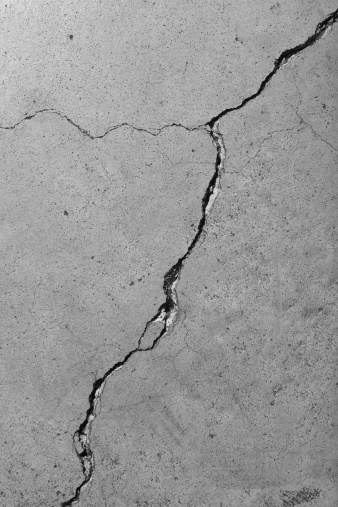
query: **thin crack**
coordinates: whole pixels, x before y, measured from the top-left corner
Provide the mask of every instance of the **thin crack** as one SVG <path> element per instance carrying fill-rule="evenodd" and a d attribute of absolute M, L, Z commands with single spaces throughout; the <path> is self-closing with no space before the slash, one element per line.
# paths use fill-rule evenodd
<path fill-rule="evenodd" d="M 299 103 L 295 111 L 300 123 L 308 127 L 316 138 L 320 139 L 324 143 L 335 151 L 338 151 L 338 149 L 325 139 L 315 130 L 311 124 L 304 119 L 300 112 L 300 109 L 302 105 L 302 96 L 298 86 L 295 79 L 295 86 L 297 90 L 299 97 Z"/>
<path fill-rule="evenodd" d="M 107 381 L 113 374 L 124 366 L 132 356 L 139 352 L 144 352 L 152 350 L 157 346 L 162 337 L 166 335 L 173 326 L 177 317 L 179 308 L 176 287 L 185 261 L 189 256 L 203 234 L 209 214 L 220 189 L 220 179 L 224 166 L 226 152 L 222 136 L 218 129 L 218 120 L 230 112 L 241 109 L 249 102 L 253 100 L 263 92 L 269 82 L 282 66 L 289 62 L 292 57 L 315 43 L 324 36 L 327 31 L 338 19 L 338 9 L 318 24 L 314 34 L 309 37 L 305 42 L 291 49 L 283 51 L 275 62 L 273 70 L 265 77 L 256 93 L 244 99 L 238 106 L 226 109 L 205 124 L 195 128 L 191 128 L 175 123 L 156 129 L 155 133 L 142 128 L 137 130 L 156 136 L 165 128 L 176 126 L 190 131 L 195 130 L 207 130 L 216 149 L 216 157 L 215 170 L 210 180 L 202 201 L 202 216 L 199 223 L 197 232 L 186 252 L 167 272 L 164 277 L 163 289 L 166 299 L 152 319 L 148 321 L 141 336 L 138 341 L 137 347 L 128 353 L 122 360 L 117 362 L 105 373 L 103 377 L 95 381 L 89 397 L 89 406 L 85 418 L 74 435 L 74 447 L 82 465 L 84 480 L 77 488 L 73 497 L 61 505 L 65 507 L 70 507 L 79 501 L 82 489 L 91 482 L 95 467 L 94 457 L 90 440 L 92 424 L 96 417 L 96 409 Z M 148 348 L 142 348 L 142 340 L 152 322 L 162 322 L 164 327 Z M 22 121 L 30 119 L 37 114 L 48 111 L 59 115 L 76 127 L 84 134 L 92 139 L 102 138 L 114 129 L 124 126 L 135 128 L 126 123 L 112 127 L 100 136 L 92 136 L 88 131 L 81 128 L 67 117 L 53 110 L 42 110 L 29 117 L 25 117 Z M 20 122 L 14 126 L 6 128 L 15 128 Z"/>
<path fill-rule="evenodd" d="M 288 63 L 292 57 L 314 44 L 326 35 L 327 31 L 338 21 L 338 8 L 317 25 L 315 32 L 304 42 L 290 49 L 284 50 L 275 61 L 272 71 L 264 78 L 256 92 L 242 100 L 241 104 L 226 109 L 215 116 L 205 124 L 193 127 L 189 127 L 182 124 L 173 122 L 160 128 L 156 128 L 149 130 L 141 127 L 137 127 L 125 122 L 120 124 L 109 127 L 104 133 L 96 136 L 90 133 L 91 132 L 77 124 L 67 116 L 52 108 L 39 110 L 31 114 L 26 116 L 16 123 L 10 126 L 0 126 L 0 129 L 7 130 L 13 130 L 23 122 L 33 119 L 37 115 L 45 113 L 49 113 L 57 115 L 62 118 L 75 127 L 84 135 L 93 140 L 103 138 L 112 131 L 122 127 L 128 127 L 138 131 L 147 133 L 153 136 L 157 136 L 165 129 L 172 127 L 179 127 L 188 131 L 203 130 L 206 126 L 212 129 L 216 122 L 229 113 L 243 108 L 249 102 L 253 100 L 263 92 L 267 85 L 282 66 Z"/>
<path fill-rule="evenodd" d="M 217 123 L 208 132 L 216 149 L 217 153 L 214 172 L 210 180 L 202 201 L 202 214 L 197 231 L 186 252 L 167 272 L 164 277 L 163 290 L 166 298 L 164 303 L 160 306 L 156 314 L 147 323 L 138 341 L 137 347 L 128 353 L 122 360 L 117 362 L 99 379 L 94 382 L 92 390 L 89 396 L 89 406 L 84 420 L 76 431 L 73 438 L 74 447 L 82 466 L 84 480 L 76 489 L 74 496 L 66 502 L 62 503 L 62 507 L 70 507 L 79 501 L 82 489 L 91 482 L 95 467 L 94 455 L 91 446 L 90 436 L 93 422 L 96 417 L 96 409 L 107 381 L 114 373 L 120 369 L 138 352 L 145 352 L 153 350 L 164 336 L 171 330 L 177 318 L 179 307 L 176 287 L 185 261 L 189 256 L 203 234 L 207 219 L 220 189 L 220 179 L 223 168 L 226 153 L 222 136 L 218 130 Z M 149 347 L 142 348 L 142 340 L 150 325 L 155 322 L 163 322 L 163 328 Z"/>
<path fill-rule="evenodd" d="M 123 127 L 127 127 L 140 132 L 144 132 L 155 137 L 161 134 L 162 131 L 168 128 L 177 127 L 182 128 L 190 132 L 198 130 L 203 130 L 203 127 L 199 126 L 195 127 L 189 127 L 175 122 L 167 125 L 165 125 L 160 128 L 155 128 L 151 130 L 148 130 L 144 128 L 134 126 L 126 122 L 109 127 L 105 132 L 99 135 L 93 135 L 90 131 L 85 129 L 76 123 L 66 115 L 65 115 L 54 109 L 50 108 L 46 109 L 42 109 L 24 117 L 16 123 L 10 126 L 0 126 L 0 129 L 5 130 L 14 130 L 22 123 L 30 120 L 41 114 L 47 113 L 56 115 L 65 120 L 80 131 L 84 135 L 89 138 L 93 140 L 98 139 L 102 139 L 111 132 L 115 130 Z"/>
<path fill-rule="evenodd" d="M 92 139 L 96 138 L 91 135 L 89 131 L 83 128 L 77 124 L 72 120 L 65 115 L 51 108 L 46 108 L 48 109 L 43 109 L 36 111 L 33 113 L 24 117 L 16 123 L 10 126 L 0 126 L 0 129 L 7 130 L 13 130 L 15 129 L 22 123 L 30 120 L 41 114 L 46 113 L 54 114 L 69 122 L 72 126 L 76 127 L 82 134 Z"/>

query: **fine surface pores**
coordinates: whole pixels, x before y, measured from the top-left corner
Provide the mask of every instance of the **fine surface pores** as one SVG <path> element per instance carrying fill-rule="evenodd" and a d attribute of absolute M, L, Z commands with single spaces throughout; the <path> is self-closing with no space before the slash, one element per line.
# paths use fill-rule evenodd
<path fill-rule="evenodd" d="M 255 2 L 255 11 L 248 1 L 195 2 L 154 2 L 82 4 L 50 2 L 3 4 L 1 126 L 1 354 L 2 446 L 0 504 L 9 507 L 51 507 L 75 505 L 82 507 L 295 507 L 335 507 L 338 500 L 335 437 L 337 397 L 336 354 L 337 253 L 336 208 L 338 134 L 337 43 L 336 15 L 316 43 L 300 49 L 286 65 L 278 65 L 271 81 L 251 100 L 283 51 L 303 43 L 336 7 L 333 2 Z M 89 452 L 74 438 L 81 431 L 90 438 Z M 89 484 L 81 488 L 90 462 Z"/>

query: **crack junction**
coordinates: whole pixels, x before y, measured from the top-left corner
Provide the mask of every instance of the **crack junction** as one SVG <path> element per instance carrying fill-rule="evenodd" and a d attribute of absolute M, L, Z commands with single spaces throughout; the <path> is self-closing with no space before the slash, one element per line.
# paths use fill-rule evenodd
<path fill-rule="evenodd" d="M 74 447 L 82 466 L 84 480 L 76 489 L 74 496 L 67 501 L 62 503 L 62 507 L 70 507 L 79 501 L 82 489 L 92 481 L 95 465 L 94 456 L 91 446 L 90 436 L 93 422 L 96 417 L 96 410 L 107 381 L 113 374 L 120 369 L 137 353 L 151 351 L 157 346 L 163 336 L 169 333 L 173 327 L 179 311 L 177 291 L 176 287 L 185 261 L 189 256 L 203 234 L 207 219 L 220 189 L 220 177 L 224 167 L 226 152 L 222 136 L 218 130 L 218 125 L 216 124 L 208 132 L 217 151 L 215 169 L 202 200 L 202 214 L 197 231 L 186 252 L 168 271 L 164 277 L 163 290 L 166 298 L 164 303 L 160 306 L 156 314 L 147 323 L 135 349 L 129 352 L 122 360 L 117 362 L 99 379 L 94 382 L 92 391 L 89 396 L 89 406 L 84 420 L 76 431 L 73 438 Z M 148 348 L 142 348 L 142 340 L 150 326 L 153 322 L 161 322 L 164 326 Z"/>
<path fill-rule="evenodd" d="M 167 272 L 164 276 L 163 290 L 165 295 L 165 302 L 161 305 L 153 318 L 148 321 L 141 336 L 138 341 L 137 347 L 128 353 L 122 360 L 117 362 L 105 373 L 103 377 L 95 381 L 89 397 L 89 407 L 84 420 L 75 433 L 73 438 L 75 450 L 82 465 L 84 480 L 77 488 L 73 497 L 61 505 L 65 507 L 70 507 L 79 501 L 82 489 L 92 481 L 95 465 L 93 452 L 91 448 L 90 436 L 93 422 L 96 417 L 96 409 L 107 381 L 113 374 L 124 366 L 136 353 L 153 350 L 158 344 L 162 337 L 169 333 L 173 327 L 178 315 L 178 299 L 176 287 L 185 261 L 190 255 L 200 239 L 207 224 L 207 219 L 210 212 L 220 190 L 220 179 L 224 166 L 226 151 L 223 139 L 218 127 L 218 121 L 224 116 L 233 111 L 239 110 L 262 93 L 269 82 L 282 66 L 288 63 L 292 57 L 320 40 L 338 19 L 338 9 L 318 24 L 314 33 L 303 43 L 291 49 L 283 51 L 277 59 L 271 72 L 264 78 L 256 92 L 243 100 L 239 105 L 224 110 L 204 125 L 193 128 L 174 123 L 158 129 L 155 133 L 143 129 L 136 129 L 156 136 L 165 128 L 176 126 L 189 130 L 203 130 L 208 132 L 217 151 L 215 169 L 202 200 L 202 213 L 197 232 L 186 252 Z M 84 134 L 92 139 L 102 138 L 114 129 L 124 126 L 134 127 L 125 123 L 108 129 L 102 136 L 92 136 L 88 131 L 81 128 L 67 117 L 53 110 L 43 110 L 37 112 L 33 115 L 25 118 L 12 127 L 1 127 L 9 129 L 14 128 L 23 121 L 30 119 L 40 113 L 49 111 L 64 118 Z M 164 327 L 148 348 L 142 348 L 142 340 L 152 322 L 161 322 Z"/>

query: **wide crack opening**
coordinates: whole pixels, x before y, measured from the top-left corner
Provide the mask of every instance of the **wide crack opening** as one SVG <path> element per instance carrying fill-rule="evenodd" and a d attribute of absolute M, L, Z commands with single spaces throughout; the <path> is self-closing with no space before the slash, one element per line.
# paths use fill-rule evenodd
<path fill-rule="evenodd" d="M 112 127 L 100 136 L 92 136 L 89 131 L 82 128 L 66 116 L 54 110 L 49 109 L 38 111 L 34 114 L 26 117 L 12 127 L 0 127 L 6 129 L 14 129 L 23 121 L 29 120 L 42 113 L 47 112 L 58 115 L 80 130 L 83 134 L 93 139 L 102 138 L 110 132 L 123 126 L 127 126 L 154 136 L 159 135 L 162 129 L 177 126 L 189 131 L 198 130 L 203 130 L 208 132 L 216 149 L 216 156 L 215 169 L 202 200 L 202 213 L 197 232 L 186 252 L 164 275 L 163 289 L 165 296 L 165 301 L 159 308 L 157 312 L 147 323 L 135 349 L 131 351 L 121 360 L 117 362 L 105 373 L 103 377 L 95 381 L 89 397 L 89 406 L 85 418 L 75 433 L 73 439 L 74 449 L 81 463 L 84 479 L 82 483 L 76 488 L 74 496 L 67 501 L 62 503 L 62 507 L 70 507 L 79 501 L 82 489 L 91 482 L 95 467 L 94 457 L 90 444 L 91 429 L 96 416 L 96 409 L 106 383 L 112 374 L 125 365 L 134 354 L 153 350 L 164 336 L 172 329 L 178 314 L 178 299 L 176 287 L 185 262 L 199 241 L 205 229 L 207 219 L 220 189 L 220 179 L 224 164 L 226 152 L 223 139 L 218 129 L 218 121 L 224 116 L 231 112 L 241 109 L 248 103 L 260 95 L 277 72 L 284 65 L 294 56 L 315 43 L 322 38 L 338 19 L 338 9 L 317 25 L 315 32 L 303 43 L 282 52 L 275 62 L 272 71 L 264 78 L 256 92 L 242 101 L 239 105 L 224 110 L 203 125 L 193 128 L 174 123 L 158 129 L 154 132 L 141 128 L 136 128 L 126 123 Z M 151 324 L 159 321 L 163 326 L 160 332 L 148 347 L 142 348 L 142 340 L 145 336 Z"/>
<path fill-rule="evenodd" d="M 164 336 L 173 328 L 178 312 L 178 298 L 176 288 L 184 262 L 191 253 L 203 233 L 211 207 L 210 205 L 212 198 L 216 197 L 220 184 L 220 176 L 224 165 L 225 149 L 223 140 L 215 125 L 209 132 L 217 152 L 215 169 L 202 200 L 202 216 L 199 223 L 197 232 L 184 255 L 171 267 L 164 277 L 163 289 L 166 299 L 157 312 L 147 323 L 142 334 L 139 339 L 137 347 L 128 353 L 122 360 L 117 362 L 105 373 L 103 377 L 95 381 L 89 397 L 89 407 L 84 420 L 80 425 L 73 438 L 73 445 L 82 466 L 84 480 L 76 489 L 74 496 L 67 501 L 62 503 L 62 507 L 70 507 L 79 501 L 82 489 L 91 482 L 95 467 L 94 456 L 90 446 L 90 437 L 92 425 L 96 417 L 96 408 L 107 381 L 113 373 L 124 366 L 132 356 L 139 352 L 145 352 L 153 350 Z M 153 322 L 162 322 L 163 328 L 150 345 L 146 348 L 142 348 L 142 340 L 150 326 Z"/>

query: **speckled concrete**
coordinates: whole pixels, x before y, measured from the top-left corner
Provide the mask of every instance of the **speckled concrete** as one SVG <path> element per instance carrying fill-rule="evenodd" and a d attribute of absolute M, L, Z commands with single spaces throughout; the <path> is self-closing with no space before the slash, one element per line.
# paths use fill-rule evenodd
<path fill-rule="evenodd" d="M 86 411 L 88 395 L 95 377 L 103 375 L 110 365 L 129 351 L 142 333 L 146 321 L 153 316 L 163 300 L 162 283 L 166 268 L 175 262 L 178 254 L 183 255 L 196 231 L 200 213 L 200 203 L 214 167 L 214 150 L 207 135 L 174 127 L 154 136 L 126 128 L 116 130 L 101 140 L 94 141 L 86 137 L 56 115 L 41 115 L 13 130 L 1 131 L 3 185 L 1 191 L 2 235 L 2 298 L 1 323 L 3 342 L 3 381 L 8 414 L 3 412 L 8 456 L 12 454 L 13 440 L 23 439 L 16 454 L 14 467 L 30 466 L 31 452 L 36 456 L 31 473 L 43 467 L 45 475 L 42 498 L 35 483 L 14 485 L 27 491 L 26 505 L 36 505 L 35 496 L 41 503 L 55 493 L 46 489 L 48 479 L 54 478 L 61 490 L 79 467 L 74 455 L 69 432 Z M 38 431 L 32 448 L 30 435 L 36 425 Z M 53 431 L 62 432 L 63 436 L 53 437 Z"/>
<path fill-rule="evenodd" d="M 78 504 L 82 507 L 145 507 L 178 506 L 201 507 L 335 507 L 338 503 L 336 457 L 337 358 L 336 351 L 337 258 L 336 205 L 338 141 L 337 24 L 313 45 L 299 49 L 289 63 L 281 62 L 263 89 L 259 88 L 282 52 L 303 43 L 336 7 L 334 2 L 254 2 L 194 2 L 188 3 L 141 2 L 133 3 L 2 3 L 3 30 L 1 36 L 3 79 L 0 84 L 1 196 L 1 420 L 2 446 L 0 504 L 9 507 L 52 507 Z"/>
<path fill-rule="evenodd" d="M 205 123 L 222 109 L 236 104 L 254 91 L 271 67 L 271 63 L 283 49 L 299 45 L 313 30 L 317 23 L 338 7 L 335 0 L 285 0 L 276 2 L 267 0 L 178 0 L 167 2 L 160 0 L 107 1 L 71 0 L 64 2 L 38 0 L 1 3 L 0 15 L 3 26 L 1 40 L 3 78 L 0 83 L 1 108 L 0 115 L 3 124 L 13 124 L 26 115 L 45 108 L 55 108 L 97 136 L 111 126 L 125 122 L 147 128 L 162 126 L 173 122 L 192 125 Z"/>
<path fill-rule="evenodd" d="M 334 507 L 338 499 L 336 487 L 336 395 L 337 267 L 336 202 L 337 176 L 338 128 L 336 72 L 338 33 L 337 29 L 325 41 L 305 51 L 284 68 L 263 94 L 241 111 L 225 117 L 220 126 L 227 148 L 227 158 L 222 188 L 209 219 L 206 237 L 186 263 L 179 284 L 180 318 L 174 330 L 152 354 L 133 359 L 107 386 L 102 398 L 102 407 L 93 438 L 97 462 L 97 478 L 84 502 L 84 506 L 98 505 L 121 506 L 229 506 L 286 507 L 300 505 Z"/>

